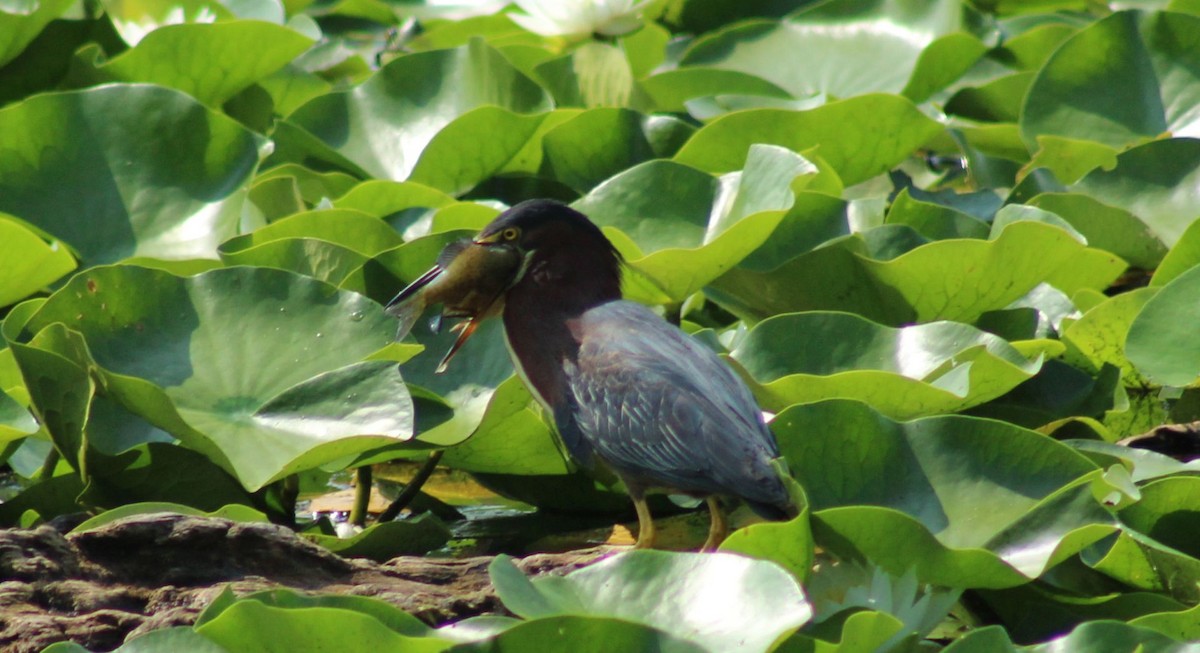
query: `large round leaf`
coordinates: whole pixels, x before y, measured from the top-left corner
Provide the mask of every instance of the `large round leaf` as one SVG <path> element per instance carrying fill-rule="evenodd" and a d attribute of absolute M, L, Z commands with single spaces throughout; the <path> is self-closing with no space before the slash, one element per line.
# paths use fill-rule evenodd
<path fill-rule="evenodd" d="M 774 643 L 808 621 L 813 613 L 797 581 L 776 564 L 725 553 L 701 554 L 637 551 L 614 556 L 565 576 L 544 576 L 530 581 L 505 556 L 498 557 L 488 569 L 501 600 L 509 610 L 527 619 L 564 615 L 583 615 L 615 617 L 650 626 L 713 651 L 768 651 Z"/>
<path fill-rule="evenodd" d="M 847 185 L 856 184 L 891 169 L 942 131 L 941 125 L 924 115 L 909 101 L 896 95 L 872 94 L 836 102 L 806 111 L 763 109 L 736 112 L 722 117 L 703 127 L 684 146 L 675 157 L 676 161 L 712 172 L 724 172 L 741 169 L 744 165 L 750 145 L 757 143 L 775 144 L 798 152 L 819 146 L 818 154 L 833 167 Z"/>
<path fill-rule="evenodd" d="M 406 179 L 413 171 L 422 152 L 440 130 L 457 117 L 480 106 L 495 105 L 520 113 L 539 112 L 550 108 L 545 92 L 511 65 L 503 56 L 479 40 L 461 48 L 412 54 L 392 61 L 366 82 L 352 90 L 317 97 L 290 115 L 289 119 L 374 176 L 397 180 Z"/>
<path fill-rule="evenodd" d="M 1054 52 L 1031 84 L 1021 115 L 1021 135 L 1032 147 L 1039 135 L 1051 135 L 1071 137 L 1121 147 L 1168 132 L 1178 136 L 1200 136 L 1200 43 L 1193 36 L 1200 28 L 1200 17 L 1168 12 L 1145 14 L 1129 11 L 1111 15 L 1079 31 Z"/>
<path fill-rule="evenodd" d="M 110 81 L 151 83 L 178 89 L 213 107 L 218 107 L 247 87 L 282 67 L 313 44 L 313 40 L 285 27 L 267 22 L 238 20 L 207 24 L 169 25 L 153 31 L 133 48 L 106 62 L 102 62 L 98 52 L 85 50 L 78 56 L 98 59 L 76 67 L 71 80 L 73 86 L 88 86 Z"/>
<path fill-rule="evenodd" d="M 53 296 L 24 324 L 23 335 L 36 346 L 35 334 L 60 323 L 81 334 L 111 398 L 216 461 L 252 490 L 283 476 L 384 445 L 409 440 L 413 427 L 412 403 L 393 363 L 360 361 L 391 342 L 395 326 L 378 305 L 362 296 L 337 290 L 318 281 L 277 270 L 249 268 L 217 269 L 188 279 L 141 267 L 97 267 L 80 275 Z M 62 410 L 47 399 L 37 405 L 43 414 Z"/>
<path fill-rule="evenodd" d="M 1162 287 L 1158 293 L 1148 300 L 1129 328 L 1125 349 L 1128 358 L 1138 370 L 1151 379 L 1166 385 L 1184 386 L 1193 383 L 1200 374 L 1200 339 L 1196 338 L 1195 326 L 1200 318 L 1200 303 L 1196 302 L 1200 294 L 1200 265 L 1180 275 Z"/>
<path fill-rule="evenodd" d="M 61 15 L 71 4 L 69 0 L 50 0 L 52 1 L 31 3 L 34 9 L 28 12 L 10 11 L 8 6 L 0 7 L 0 68 L 18 56 L 27 45 L 53 20 Z"/>
<path fill-rule="evenodd" d="M 802 10 L 781 21 L 757 21 L 739 24 L 698 40 L 681 61 L 682 66 L 705 66 L 757 75 L 799 97 L 822 93 L 841 98 L 873 92 L 899 93 L 908 83 L 925 48 L 939 37 L 963 28 L 964 7 L 956 0 L 835 0 Z M 956 66 L 959 75 L 982 54 L 982 47 L 972 47 L 959 43 L 938 54 L 942 66 L 961 59 Z M 803 62 L 798 65 L 778 65 L 781 60 Z"/>
<path fill-rule="evenodd" d="M 1156 141 L 1130 149 L 1119 156 L 1114 170 L 1094 170 L 1070 189 L 1088 195 L 1108 205 L 1128 211 L 1147 225 L 1151 233 L 1168 247 L 1174 246 L 1190 224 L 1200 217 L 1200 204 L 1197 200 L 1195 190 L 1200 181 L 1200 138 L 1175 138 L 1167 140 Z"/>
<path fill-rule="evenodd" d="M 633 268 L 652 282 L 670 301 L 681 302 L 765 244 L 794 202 L 793 181 L 819 175 L 817 166 L 804 157 L 777 146 L 755 145 L 749 150 L 744 172 L 721 179 L 676 162 L 656 160 L 637 165 L 602 183 L 572 205 L 605 229 Z"/>
<path fill-rule="evenodd" d="M 1004 308 L 1044 282 L 1068 294 L 1084 288 L 1103 289 L 1125 269 L 1125 263 L 1110 253 L 1086 247 L 1060 227 L 1023 220 L 1006 227 L 991 240 L 951 239 L 924 244 L 890 260 L 877 260 L 867 254 L 864 240 L 854 238 L 804 253 L 772 269 L 737 267 L 710 285 L 717 300 L 744 316 L 755 319 L 792 311 L 820 309 L 852 311 L 888 324 L 945 319 L 972 322 L 985 312 Z"/>
<path fill-rule="evenodd" d="M 811 499 L 817 543 L 848 557 L 861 556 L 897 575 L 915 567 L 922 581 L 957 587 L 1001 587 L 1019 585 L 1115 530 L 1113 517 L 1094 499 L 1089 482 L 1100 472 L 1081 454 L 1044 436 L 1002 422 L 957 416 L 930 417 L 910 422 L 894 422 L 857 401 L 828 401 L 792 407 L 778 415 L 772 424 L 782 452 Z"/>
<path fill-rule="evenodd" d="M 866 402 L 882 413 L 899 419 L 961 410 L 998 397 L 1034 375 L 1041 368 L 1041 357 L 1031 360 L 999 337 L 960 323 L 942 322 L 892 329 L 848 313 L 811 312 L 780 315 L 757 324 L 730 354 L 750 377 L 755 395 L 768 410 L 778 410 L 793 404 L 833 398 L 851 398 Z"/>
<path fill-rule="evenodd" d="M 7 306 L 30 295 L 63 276 L 75 268 L 75 260 L 61 242 L 47 242 L 20 223 L 0 213 L 0 258 L 6 262 L 0 269 L 0 307 Z"/>
<path fill-rule="evenodd" d="M 113 262 L 134 255 L 168 258 L 215 258 L 217 244 L 236 232 L 244 197 L 240 190 L 255 169 L 262 140 L 229 118 L 207 109 L 181 92 L 151 85 L 109 85 L 76 92 L 43 94 L 0 110 L 0 133 L 5 134 L 5 147 L 0 150 L 0 208 L 64 240 L 79 252 L 85 264 Z"/>

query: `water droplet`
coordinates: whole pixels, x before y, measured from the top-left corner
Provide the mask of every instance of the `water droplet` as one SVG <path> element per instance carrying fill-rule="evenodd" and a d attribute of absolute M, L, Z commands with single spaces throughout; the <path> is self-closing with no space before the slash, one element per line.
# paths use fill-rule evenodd
<path fill-rule="evenodd" d="M 355 311 L 350 314 L 350 319 L 356 322 L 360 321 L 364 319 L 365 315 L 363 311 Z"/>

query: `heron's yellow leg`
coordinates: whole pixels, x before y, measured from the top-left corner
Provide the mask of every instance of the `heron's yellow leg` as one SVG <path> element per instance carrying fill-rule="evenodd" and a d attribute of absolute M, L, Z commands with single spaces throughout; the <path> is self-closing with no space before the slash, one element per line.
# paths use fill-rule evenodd
<path fill-rule="evenodd" d="M 639 524 L 638 538 L 634 548 L 638 549 L 649 549 L 654 547 L 656 536 L 656 531 L 652 516 L 644 497 L 635 497 L 634 503 L 638 518 Z"/>
<path fill-rule="evenodd" d="M 720 544 L 728 535 L 729 531 L 727 522 L 723 511 L 718 500 L 715 496 L 709 496 L 707 500 L 711 518 L 711 522 L 708 537 L 701 550 L 704 551 L 715 551 Z"/>

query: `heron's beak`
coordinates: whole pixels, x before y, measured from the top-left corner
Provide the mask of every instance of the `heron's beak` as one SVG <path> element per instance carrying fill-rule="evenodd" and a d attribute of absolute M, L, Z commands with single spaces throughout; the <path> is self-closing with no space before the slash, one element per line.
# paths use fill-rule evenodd
<path fill-rule="evenodd" d="M 444 273 L 444 269 L 440 265 L 436 265 L 406 286 L 386 305 L 385 309 L 388 314 L 397 317 L 401 317 L 405 304 L 416 298 L 421 290 Z"/>

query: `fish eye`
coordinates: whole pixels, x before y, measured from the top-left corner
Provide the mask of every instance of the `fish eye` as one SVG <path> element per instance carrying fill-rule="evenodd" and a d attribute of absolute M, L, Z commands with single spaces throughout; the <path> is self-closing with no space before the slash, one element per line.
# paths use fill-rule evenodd
<path fill-rule="evenodd" d="M 514 227 L 510 227 L 502 230 L 501 236 L 504 240 L 509 241 L 515 240 L 519 237 L 520 233 L 520 229 Z"/>

